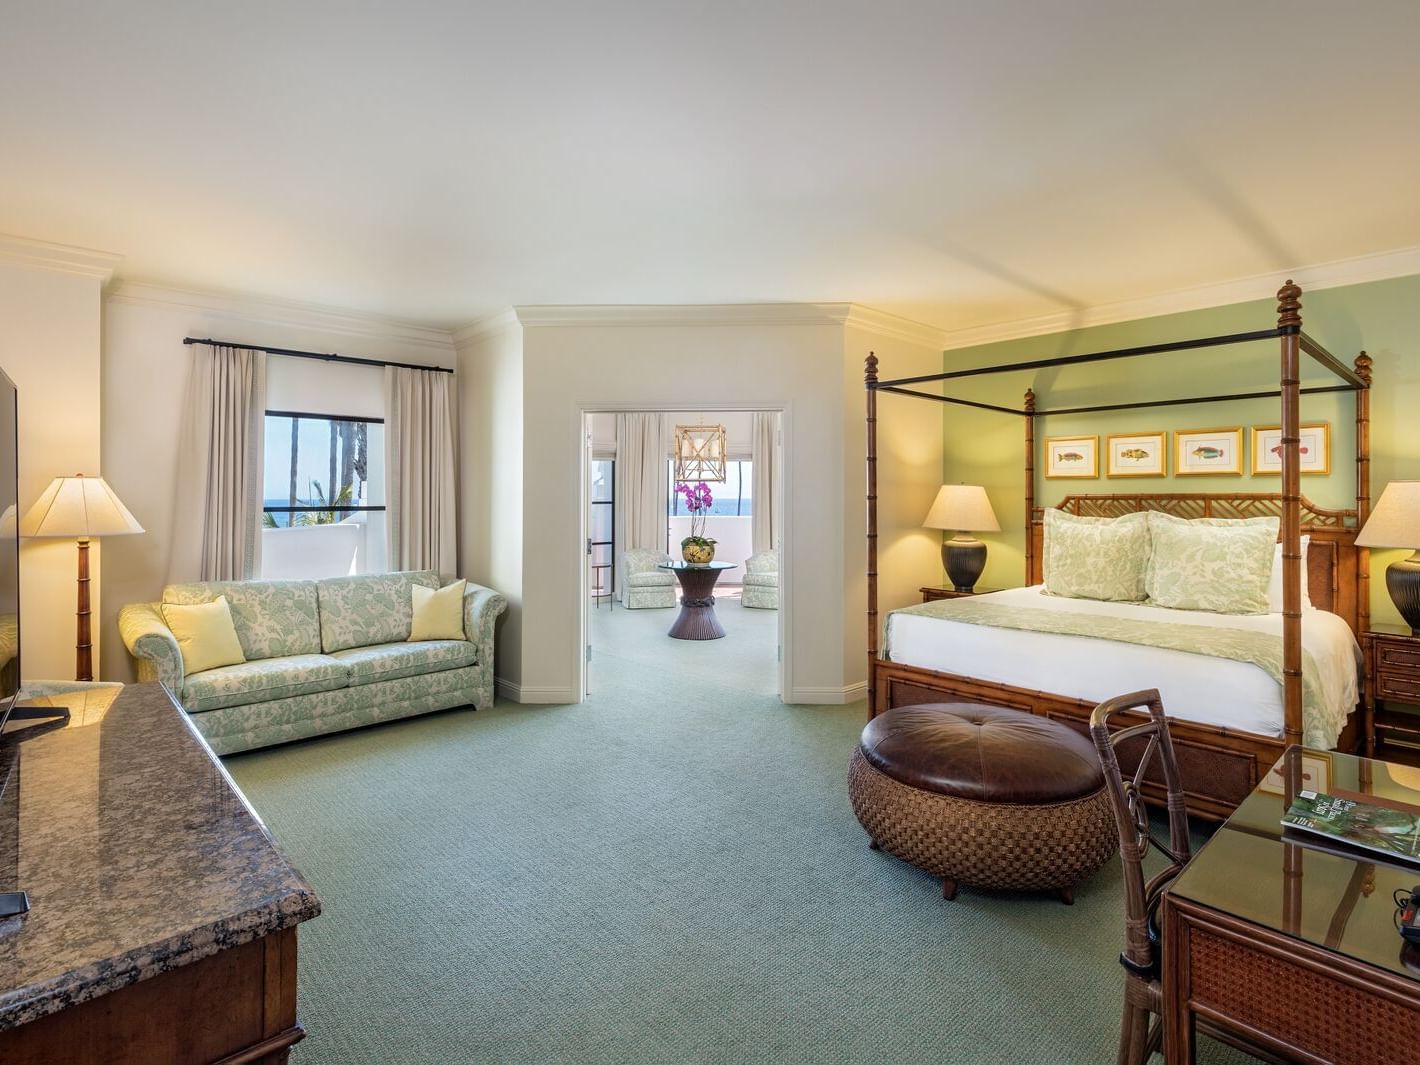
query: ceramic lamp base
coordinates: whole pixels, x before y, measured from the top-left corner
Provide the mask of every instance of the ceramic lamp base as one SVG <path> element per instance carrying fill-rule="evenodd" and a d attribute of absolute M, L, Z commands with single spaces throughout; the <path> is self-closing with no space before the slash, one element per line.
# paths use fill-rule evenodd
<path fill-rule="evenodd" d="M 978 540 L 963 536 L 958 536 L 943 543 L 941 551 L 944 569 L 957 592 L 971 592 L 983 572 L 987 557 L 987 546 Z"/>
<path fill-rule="evenodd" d="M 1416 551 L 1408 558 L 1394 562 L 1387 568 L 1386 575 L 1387 590 L 1399 612 L 1414 634 L 1420 635 L 1420 551 Z"/>

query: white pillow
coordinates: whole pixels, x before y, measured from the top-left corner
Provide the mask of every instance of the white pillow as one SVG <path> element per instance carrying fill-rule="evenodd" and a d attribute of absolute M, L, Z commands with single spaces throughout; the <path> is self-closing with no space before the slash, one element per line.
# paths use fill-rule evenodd
<path fill-rule="evenodd" d="M 1283 609 L 1283 567 L 1282 546 L 1279 542 L 1275 548 L 1273 568 L 1268 589 L 1269 612 L 1280 613 Z M 1310 609 L 1312 604 L 1309 596 L 1308 577 L 1308 566 L 1309 536 L 1303 536 L 1300 541 L 1301 561 L 1301 576 L 1300 585 L 1302 609 Z"/>

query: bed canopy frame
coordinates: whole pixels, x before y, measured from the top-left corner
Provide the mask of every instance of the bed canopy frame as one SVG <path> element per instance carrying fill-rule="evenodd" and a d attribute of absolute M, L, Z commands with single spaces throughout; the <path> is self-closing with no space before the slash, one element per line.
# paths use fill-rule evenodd
<path fill-rule="evenodd" d="M 1281 493 L 1161 493 L 1142 495 L 1071 495 L 1061 504 L 1074 512 L 1110 516 L 1134 510 L 1164 510 L 1188 516 L 1246 516 L 1280 512 L 1283 561 L 1283 692 L 1285 744 L 1302 742 L 1301 529 L 1332 544 L 1328 576 L 1334 602 L 1326 607 L 1344 616 L 1358 632 L 1369 614 L 1369 570 L 1364 549 L 1353 547 L 1354 537 L 1370 509 L 1369 413 L 1372 361 L 1363 351 L 1350 368 L 1302 330 L 1300 288 L 1290 280 L 1277 291 L 1278 319 L 1274 328 L 879 381 L 877 357 L 870 352 L 865 362 L 867 437 L 867 607 L 870 717 L 886 707 L 881 676 L 890 664 L 879 658 L 877 487 L 877 412 L 879 395 L 884 393 L 996 412 L 1024 422 L 1027 578 L 1040 579 L 1039 518 L 1035 493 L 1035 441 L 1037 421 L 1046 417 L 1280 397 L 1281 415 Z M 976 377 L 1251 343 L 1271 339 L 1280 342 L 1280 378 L 1277 390 L 1208 395 L 1172 396 L 1154 400 L 1042 409 L 1029 389 L 1020 408 L 920 390 L 918 386 Z M 1355 510 L 1328 510 L 1312 505 L 1300 493 L 1300 396 L 1343 392 L 1355 393 L 1356 461 Z M 1303 352 L 1335 378 L 1339 383 L 1303 388 L 1299 379 Z M 1340 577 L 1350 578 L 1351 589 L 1339 588 Z M 1344 549 L 1349 558 L 1346 567 L 1338 568 Z"/>

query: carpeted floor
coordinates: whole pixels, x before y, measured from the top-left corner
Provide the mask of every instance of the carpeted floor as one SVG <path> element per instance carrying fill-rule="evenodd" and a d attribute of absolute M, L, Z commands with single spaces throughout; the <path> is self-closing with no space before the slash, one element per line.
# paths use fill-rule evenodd
<path fill-rule="evenodd" d="M 665 638 L 671 611 L 593 611 L 593 697 L 581 706 L 456 711 L 230 758 L 230 771 L 324 900 L 325 914 L 301 929 L 300 1013 L 311 1034 L 292 1055 L 298 1065 L 438 1062 L 933 1062 L 1095 1063 L 1113 1060 L 1121 998 L 1119 873 L 1113 863 L 1081 888 L 1073 908 L 1050 898 L 962 892 L 948 903 L 930 877 L 869 847 L 845 796 L 845 765 L 864 719 L 864 707 L 791 707 L 775 698 L 775 614 L 723 603 L 727 640 L 693 645 Z M 1201 1061 L 1242 1060 L 1209 1045 Z"/>

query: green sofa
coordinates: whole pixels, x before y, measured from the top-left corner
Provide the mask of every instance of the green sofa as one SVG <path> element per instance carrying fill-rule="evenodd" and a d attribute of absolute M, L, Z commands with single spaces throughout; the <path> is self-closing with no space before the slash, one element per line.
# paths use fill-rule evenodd
<path fill-rule="evenodd" d="M 136 664 L 139 681 L 161 681 L 176 697 L 216 753 L 228 754 L 457 706 L 489 707 L 494 699 L 494 625 L 507 604 L 502 594 L 469 582 L 464 595 L 464 640 L 408 642 L 412 621 L 411 584 L 440 588 L 439 576 L 428 570 L 303 581 L 208 582 L 168 585 L 162 603 L 195 605 L 226 595 L 246 662 L 185 675 L 180 650 L 156 603 L 123 606 L 119 618 L 120 632 Z"/>

